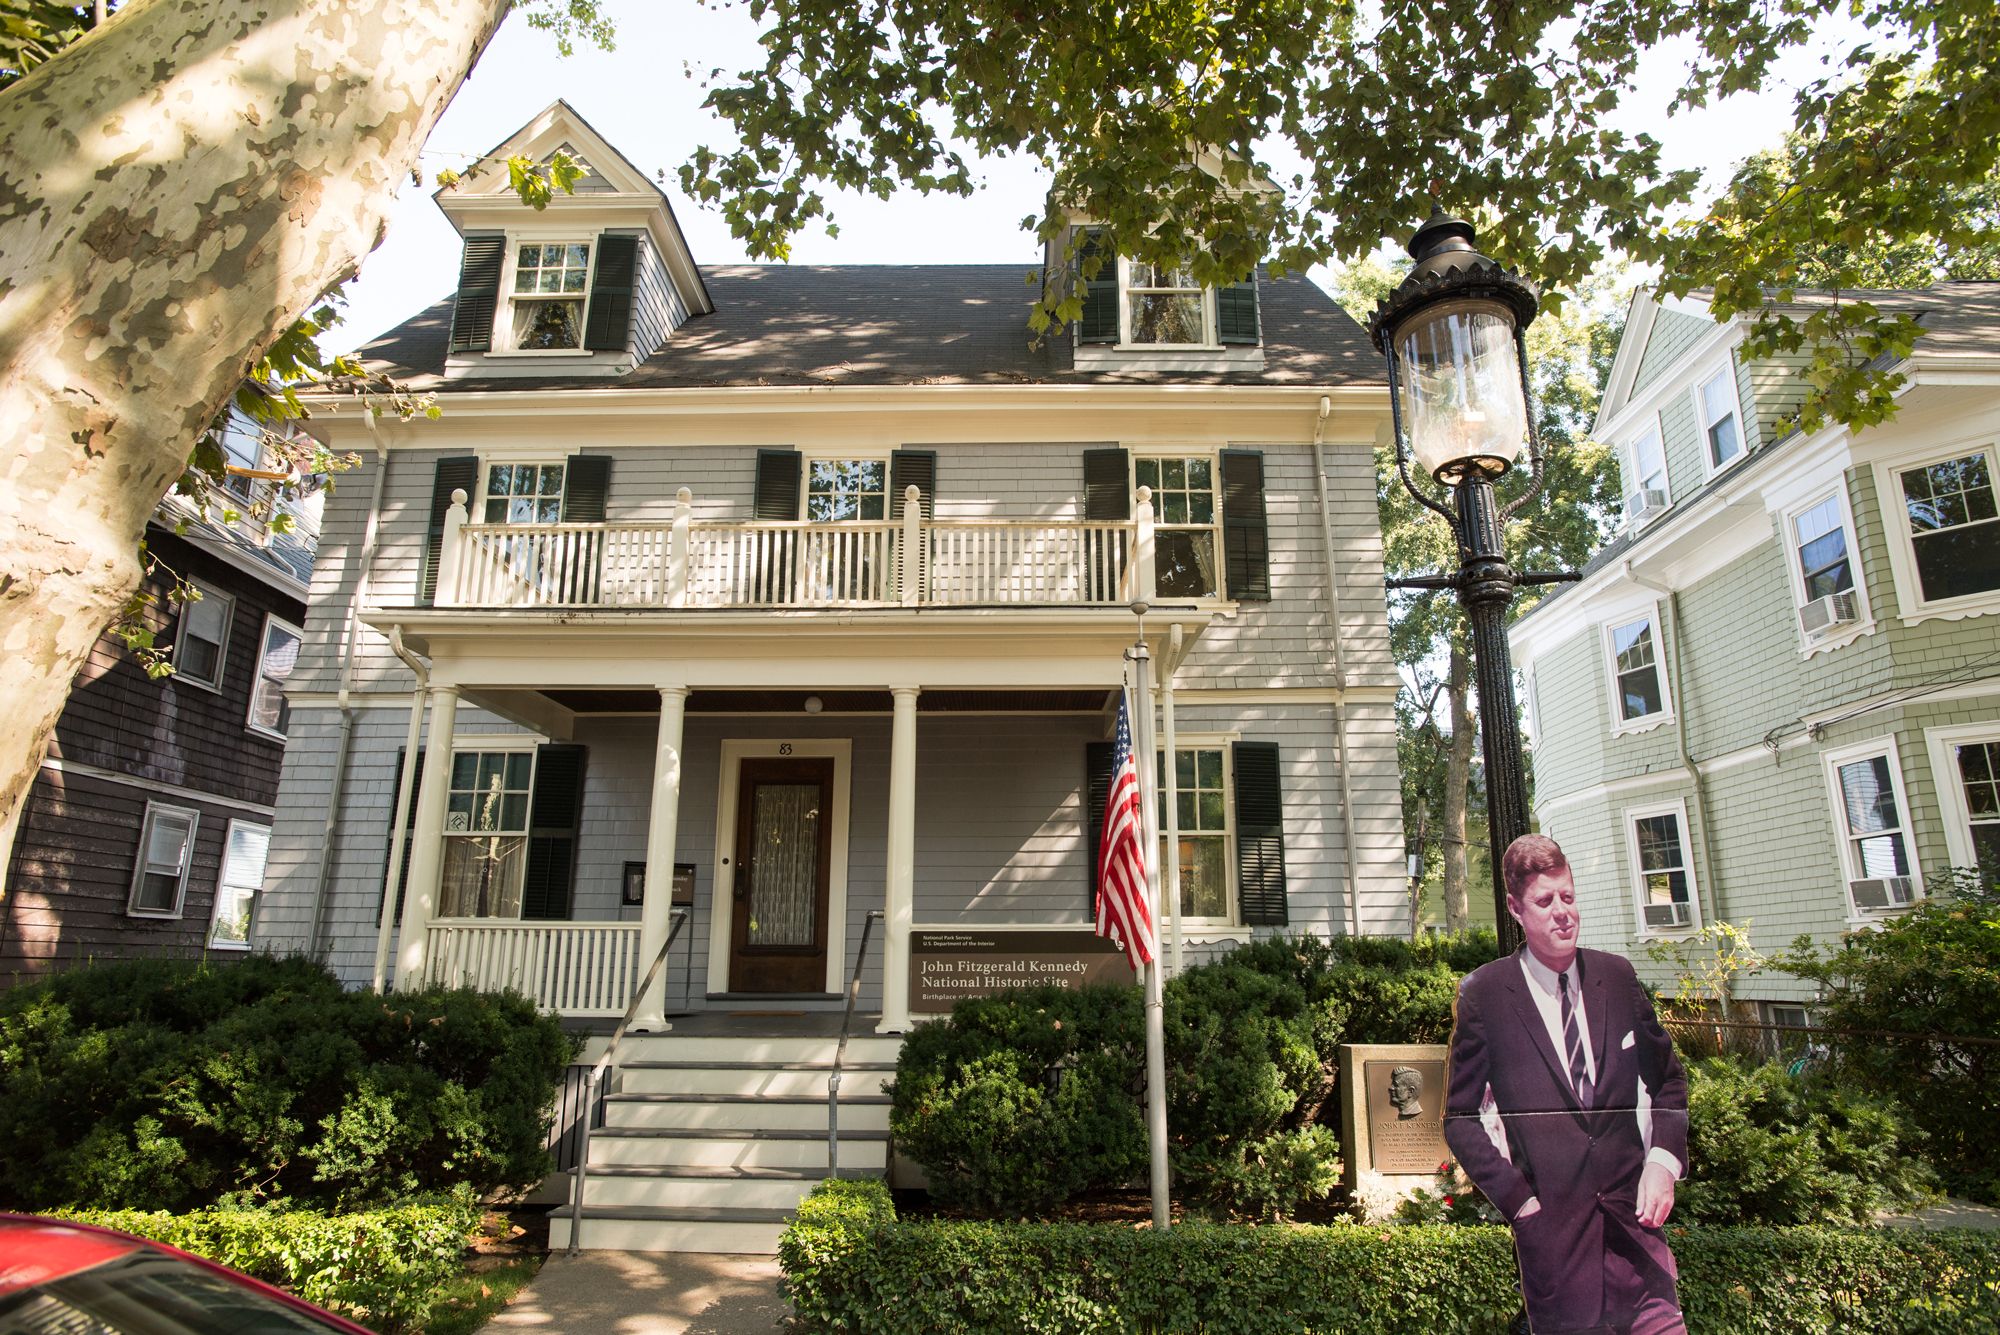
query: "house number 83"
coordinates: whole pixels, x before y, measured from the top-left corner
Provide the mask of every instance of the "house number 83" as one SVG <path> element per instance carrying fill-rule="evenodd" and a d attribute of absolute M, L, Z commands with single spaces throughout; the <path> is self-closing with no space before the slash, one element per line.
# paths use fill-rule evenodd
<path fill-rule="evenodd" d="M 789 756 L 793 754 L 793 744 L 789 743 L 781 743 L 778 749 L 778 754 L 782 756 Z"/>

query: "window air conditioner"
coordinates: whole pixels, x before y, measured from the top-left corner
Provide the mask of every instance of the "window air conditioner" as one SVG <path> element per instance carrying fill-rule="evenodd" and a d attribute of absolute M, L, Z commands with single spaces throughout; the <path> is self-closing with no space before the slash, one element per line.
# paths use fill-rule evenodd
<path fill-rule="evenodd" d="M 1914 901 L 1914 881 L 1910 876 L 1866 879 L 1850 882 L 1850 892 L 1855 908 L 1861 912 L 1881 912 L 1906 906 Z"/>
<path fill-rule="evenodd" d="M 1685 902 L 1652 903 L 1644 906 L 1645 921 L 1649 928 L 1662 929 L 1675 929 L 1688 927 L 1691 923 L 1691 906 Z"/>
<path fill-rule="evenodd" d="M 1854 591 L 1844 591 L 1823 596 L 1804 605 L 1800 610 L 1800 618 L 1803 629 L 1815 639 L 1820 638 L 1838 626 L 1854 622 L 1858 615 L 1857 599 Z"/>
<path fill-rule="evenodd" d="M 1627 497 L 1625 503 L 1625 516 L 1628 523 L 1635 522 L 1642 516 L 1665 508 L 1667 503 L 1666 492 L 1660 489 L 1642 488 Z"/>

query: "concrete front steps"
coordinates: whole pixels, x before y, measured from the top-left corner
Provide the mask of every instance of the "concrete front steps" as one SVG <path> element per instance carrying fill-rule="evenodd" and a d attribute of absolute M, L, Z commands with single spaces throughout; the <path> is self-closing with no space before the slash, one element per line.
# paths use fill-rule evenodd
<path fill-rule="evenodd" d="M 627 1037 L 620 1047 L 619 1079 L 605 1098 L 603 1126 L 592 1130 L 580 1245 L 593 1249 L 771 1254 L 801 1200 L 828 1176 L 826 1083 L 838 1041 L 831 1037 L 752 1037 L 665 1034 Z M 881 1088 L 892 1076 L 900 1037 L 852 1036 L 844 1059 L 840 1106 L 840 1175 L 883 1177 L 889 1160 L 888 1097 Z M 550 1213 L 550 1247 L 567 1248 L 572 1221 L 566 1205 Z"/>

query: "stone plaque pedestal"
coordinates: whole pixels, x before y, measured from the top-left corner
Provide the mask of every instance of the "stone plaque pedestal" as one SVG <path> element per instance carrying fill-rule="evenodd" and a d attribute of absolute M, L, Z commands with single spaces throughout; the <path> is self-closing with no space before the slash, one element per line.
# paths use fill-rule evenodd
<path fill-rule="evenodd" d="M 1443 1136 L 1447 1045 L 1342 1045 L 1339 1050 L 1343 1137 L 1345 1142 L 1344 1181 L 1360 1214 L 1370 1222 L 1392 1217 L 1398 1204 L 1416 1190 L 1448 1189 L 1454 1175 L 1447 1166 L 1451 1156 Z"/>

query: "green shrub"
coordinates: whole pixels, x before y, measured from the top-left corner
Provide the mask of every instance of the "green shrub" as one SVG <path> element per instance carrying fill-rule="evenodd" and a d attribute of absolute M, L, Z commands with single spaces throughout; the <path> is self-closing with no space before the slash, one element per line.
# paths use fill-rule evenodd
<path fill-rule="evenodd" d="M 551 1168 L 545 1148 L 548 1108 L 577 1041 L 520 995 L 434 989 L 389 997 L 345 991 L 329 971 L 306 960 L 254 956 L 224 967 L 146 959 L 73 970 L 0 995 L 0 1201 L 30 1211 L 60 1207 L 183 1211 L 218 1202 L 247 1204 L 268 1198 L 345 1210 L 449 1191 L 462 1183 L 479 1191 L 540 1180 Z"/>
<path fill-rule="evenodd" d="M 1926 899 L 1908 912 L 1847 936 L 1838 950 L 1825 956 L 1805 937 L 1773 965 L 1818 984 L 1827 998 L 1816 1010 L 1816 1022 L 1829 1028 L 1989 1038 L 2000 1034 L 2000 894 L 1980 889 L 1976 878 L 1965 878 L 1966 884 L 1952 896 Z M 1902 1102 L 1929 1138 L 1928 1149 L 1949 1190 L 2000 1206 L 2000 1049 L 1990 1045 L 1869 1038 L 1836 1044 L 1833 1056 L 1840 1075 Z"/>
<path fill-rule="evenodd" d="M 466 1197 L 371 1212 L 331 1216 L 315 1211 L 202 1212 L 182 1215 L 133 1211 L 62 1211 L 55 1216 L 114 1229 L 162 1242 L 283 1287 L 310 1302 L 364 1321 L 385 1334 L 421 1328 L 430 1315 L 444 1285 L 460 1272 L 462 1251 L 481 1220 L 479 1209 Z"/>
<path fill-rule="evenodd" d="M 933 1194 L 942 1204 L 1009 1215 L 1034 1214 L 1085 1190 L 1120 1185 L 1146 1170 L 1148 1151 L 1140 1102 L 1144 1055 L 1140 996 L 1135 988 L 1102 986 L 1070 990 L 1052 987 L 1024 990 L 1006 997 L 963 999 L 955 1003 L 950 1022 L 919 1026 L 904 1040 L 892 1087 L 891 1129 L 898 1148 L 925 1167 Z"/>
<path fill-rule="evenodd" d="M 1866 1226 L 1884 1209 L 1900 1211 L 1922 1203 L 1935 1193 L 1935 1176 L 1917 1150 L 1924 1138 L 1899 1106 L 1828 1080 L 1802 1078 L 1776 1063 L 1757 1065 L 1729 1058 L 1710 1058 L 1689 1063 L 1689 1173 L 1677 1192 L 1676 1217 L 1698 1223 L 1786 1225 L 1811 1224 Z"/>
<path fill-rule="evenodd" d="M 1250 943 L 1167 982 L 1165 1015 L 1172 1170 L 1192 1196 L 1229 1211 L 1279 1218 L 1332 1189 L 1338 1160 L 1337 1048 L 1344 1043 L 1444 1042 L 1460 967 L 1491 960 L 1498 944 L 1488 932 L 1410 942 L 1376 938 L 1281 937 Z M 924 1167 L 942 1203 L 1008 1216 L 1035 1215 L 1085 1189 L 1118 1185 L 1145 1172 L 1143 1023 L 1137 988 L 1073 990 L 1054 989 L 956 1003 L 949 1023 L 922 1026 L 906 1041 L 899 1059 L 892 1127 L 899 1148 Z"/>
<path fill-rule="evenodd" d="M 896 1222 L 883 1190 L 873 1184 L 840 1184 L 844 1196 L 805 1208 L 779 1242 L 786 1294 L 803 1329 L 858 1335 L 971 1335 L 1220 1332 L 1243 1335 L 1338 1331 L 1364 1335 L 1499 1335 L 1520 1304 L 1510 1234 L 1500 1227 L 1371 1228 L 1355 1225 L 1274 1228 L 1194 1223 L 1163 1233 L 1117 1225 Z M 1675 1228 L 1672 1237 L 1689 1328 L 1710 1335 L 1803 1335 L 1855 1330 L 1897 1335 L 2000 1332 L 2000 1235 L 1962 1231 Z"/>

